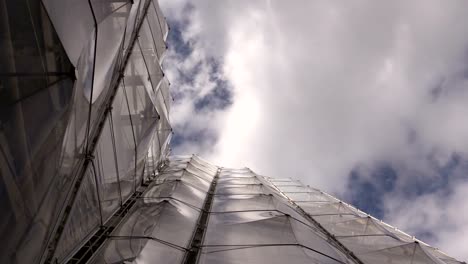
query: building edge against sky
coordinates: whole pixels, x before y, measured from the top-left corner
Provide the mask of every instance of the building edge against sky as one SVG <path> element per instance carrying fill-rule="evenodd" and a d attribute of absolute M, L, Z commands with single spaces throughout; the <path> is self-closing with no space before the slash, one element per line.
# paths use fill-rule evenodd
<path fill-rule="evenodd" d="M 461 263 L 441 252 L 329 195 L 290 179 L 280 179 L 261 176 L 248 169 L 228 169 L 212 165 L 197 156 L 168 158 L 172 130 L 169 121 L 170 101 L 169 84 L 160 66 L 164 56 L 168 26 L 156 0 L 113 1 L 47 0 L 0 0 L 0 79 L 0 209 L 2 213 L 0 233 L 6 242 L 0 249 L 0 263 L 120 263 L 124 262 L 149 263 L 162 259 L 169 263 L 402 263 Z"/>
<path fill-rule="evenodd" d="M 121 224 L 110 234 L 109 239 L 92 259 L 91 263 L 119 263 L 125 259 L 139 263 L 150 263 L 163 259 L 165 263 L 334 263 L 380 263 L 384 264 L 413 263 L 427 263 L 448 264 L 463 263 L 387 224 L 325 193 L 288 178 L 273 178 L 259 175 L 247 168 L 233 169 L 215 166 L 197 156 L 198 155 L 170 157 Z"/>

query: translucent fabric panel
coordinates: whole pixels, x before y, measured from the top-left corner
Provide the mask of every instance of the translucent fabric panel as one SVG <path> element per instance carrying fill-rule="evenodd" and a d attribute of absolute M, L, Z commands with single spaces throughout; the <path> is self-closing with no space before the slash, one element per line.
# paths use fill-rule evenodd
<path fill-rule="evenodd" d="M 124 46 L 124 51 L 126 51 L 130 48 L 130 42 L 131 38 L 139 34 L 138 33 L 135 29 L 142 20 L 144 18 L 143 16 L 143 12 L 146 5 L 150 0 L 133 0 L 133 4 L 131 5 L 131 9 L 129 15 L 127 24 L 127 28 L 125 34 L 123 48 Z"/>
<path fill-rule="evenodd" d="M 137 167 L 136 174 L 137 172 L 136 181 L 137 185 L 141 185 L 142 179 L 143 169 L 146 165 L 148 163 L 147 158 L 147 154 L 151 145 L 150 144 L 152 138 L 154 138 L 154 133 L 156 130 L 156 122 L 152 122 L 149 127 L 146 127 L 146 129 L 141 136 L 140 141 L 138 141 L 137 152 Z"/>
<path fill-rule="evenodd" d="M 445 263 L 450 264 L 462 264 L 462 262 L 458 261 L 455 259 L 447 255 L 443 252 L 435 248 L 427 246 L 421 245 L 422 249 L 426 252 L 427 252 L 433 256 L 437 257 L 437 258 Z"/>
<path fill-rule="evenodd" d="M 359 218 L 353 219 L 336 223 L 324 224 L 327 230 L 328 231 L 337 236 L 346 236 L 369 235 L 389 235 L 394 236 L 378 224 L 370 217 L 363 217 Z"/>
<path fill-rule="evenodd" d="M 154 172 L 154 166 L 153 166 L 151 158 L 148 157 L 145 164 L 144 169 L 142 181 L 143 183 L 147 183 L 151 181 L 151 180 L 154 175 L 153 170 Z"/>
<path fill-rule="evenodd" d="M 149 21 L 148 23 L 149 17 L 147 17 L 143 22 L 141 27 L 138 41 L 149 73 L 149 77 L 151 81 L 153 87 L 153 91 L 156 91 L 159 86 L 161 81 L 163 78 L 164 74 L 159 63 L 159 59 L 156 50 L 154 42 L 154 37 L 151 31 Z M 148 13 L 151 9 L 151 4 L 148 11 Z M 154 104 L 156 104 L 154 100 Z"/>
<path fill-rule="evenodd" d="M 222 196 L 215 196 L 213 200 L 211 211 L 214 212 L 244 211 L 253 210 L 275 210 L 276 208 L 275 203 L 277 203 L 276 199 L 270 195 L 224 195 Z"/>
<path fill-rule="evenodd" d="M 180 155 L 176 156 L 172 156 L 168 158 L 169 163 L 185 163 L 190 161 L 192 157 L 192 155 Z"/>
<path fill-rule="evenodd" d="M 111 236 L 128 237 L 149 237 L 173 244 L 184 248 L 188 247 L 199 216 L 199 211 L 192 208 L 180 202 L 173 200 L 162 200 L 158 202 L 152 202 L 155 200 L 139 199 L 139 200 L 124 221 L 115 232 Z"/>
<path fill-rule="evenodd" d="M 268 181 L 269 180 L 274 183 L 276 184 L 277 183 L 285 183 L 296 182 L 294 181 L 290 178 L 272 178 L 268 177 Z"/>
<path fill-rule="evenodd" d="M 334 203 L 322 202 L 297 202 L 296 204 L 301 207 L 304 211 L 311 215 L 337 214 L 347 214 L 345 213 L 351 214 L 354 212 L 351 210 L 346 206 L 345 207 L 342 203 L 336 202 L 338 203 L 332 202 Z"/>
<path fill-rule="evenodd" d="M 74 117 L 72 121 L 74 126 L 66 133 L 68 133 L 67 152 L 72 153 L 77 150 L 81 153 L 85 153 L 87 148 L 88 138 L 89 111 L 91 87 L 93 82 L 94 61 L 95 51 L 95 35 L 91 34 L 89 41 L 86 42 L 81 53 L 76 70 L 75 93 L 73 101 L 73 109 Z M 79 159 L 78 155 L 74 154 L 73 160 Z"/>
<path fill-rule="evenodd" d="M 254 176 L 250 177 L 242 178 L 227 178 L 221 177 L 218 181 L 218 186 L 227 185 L 234 185 L 241 184 L 239 185 L 252 184 L 258 184 L 262 183 L 259 179 Z"/>
<path fill-rule="evenodd" d="M 166 20 L 163 13 L 162 12 L 159 5 L 159 1 L 152 1 L 153 7 L 155 9 L 158 20 L 161 27 L 163 38 L 165 40 L 166 40 L 168 33 L 169 30 L 168 27 Z"/>
<path fill-rule="evenodd" d="M 97 229 L 101 223 L 101 216 L 98 199 L 94 171 L 91 165 L 88 168 L 76 198 L 59 242 L 54 255 L 59 259 L 60 263 L 75 248 Z"/>
<path fill-rule="evenodd" d="M 32 1 L 20 0 L 14 1 L 11 0 L 7 1 L 3 1 L 0 15 L 4 19 L 0 22 L 3 28 L 2 32 L 0 57 L 2 62 L 0 66 L 0 79 L 2 86 L 0 101 L 3 108 L 20 101 L 20 100 L 33 95 L 37 92 L 61 80 L 73 78 L 73 66 L 66 54 L 66 53 L 43 6 L 40 1 Z"/>
<path fill-rule="evenodd" d="M 162 163 L 162 147 L 160 142 L 159 141 L 159 137 L 157 133 L 158 133 L 157 131 L 154 137 L 153 136 L 153 141 L 151 141 L 151 148 L 153 152 L 152 154 L 155 165 L 158 165 Z M 159 171 L 159 168 L 158 169 Z"/>
<path fill-rule="evenodd" d="M 224 177 L 235 178 L 251 177 L 254 175 L 250 172 L 246 171 L 245 173 L 233 172 L 222 172 L 222 174 L 220 174 L 220 177 L 226 178 Z"/>
<path fill-rule="evenodd" d="M 0 12 L 1 39 L 0 44 L 0 153 L 0 207 L 2 214 L 0 221 L 0 234 L 7 242 L 0 250 L 0 263 L 30 263 L 37 262 L 45 248 L 58 215 L 71 183 L 69 175 L 73 163 L 61 164 L 66 152 L 64 148 L 67 130 L 71 125 L 74 88 L 73 83 L 73 66 L 65 51 L 41 1 L 2 1 Z M 77 144 L 83 143 L 77 137 Z"/>
<path fill-rule="evenodd" d="M 98 186 L 100 193 L 101 205 L 103 220 L 105 221 L 119 208 L 122 203 L 121 191 L 119 177 L 117 174 L 117 162 L 116 157 L 117 153 L 115 152 L 116 148 L 112 139 L 112 135 L 110 118 L 108 118 L 105 124 L 95 151 L 95 165 L 98 176 Z"/>
<path fill-rule="evenodd" d="M 156 108 L 158 112 L 161 117 L 161 119 L 165 119 L 169 120 L 169 116 L 168 109 L 167 105 L 171 102 L 166 102 L 163 96 L 162 89 L 158 89 L 155 93 L 156 99 Z"/>
<path fill-rule="evenodd" d="M 346 256 L 342 253 L 335 249 L 332 245 L 327 242 L 328 238 L 323 234 L 318 232 L 318 229 L 312 226 L 308 222 L 302 221 L 294 220 L 290 218 L 290 223 L 295 235 L 296 239 L 298 243 L 332 258 L 336 260 L 341 260 L 344 264 L 346 261 Z"/>
<path fill-rule="evenodd" d="M 118 163 L 117 164 L 120 180 L 120 184 L 122 193 L 122 197 L 124 201 L 134 192 L 135 188 L 135 157 L 136 159 L 134 134 L 126 96 L 126 88 L 121 84 L 116 94 L 112 107 L 113 107 L 111 112 L 115 139 L 118 144 L 116 144 L 116 151 Z"/>
<path fill-rule="evenodd" d="M 276 186 L 272 183 L 266 179 L 260 176 L 252 176 L 255 177 L 257 181 L 258 181 L 269 188 L 275 191 L 276 194 L 277 192 L 277 195 L 282 197 L 282 199 L 284 199 L 284 195 L 279 192 L 278 191 Z M 242 178 L 236 178 L 239 179 L 244 179 Z M 244 178 L 247 179 L 249 178 Z"/>
<path fill-rule="evenodd" d="M 385 235 L 373 235 L 369 236 L 344 237 L 338 238 L 339 241 L 350 250 L 356 254 L 366 253 L 383 249 L 388 248 L 395 247 L 403 245 L 407 243 L 393 237 Z"/>
<path fill-rule="evenodd" d="M 158 141 L 160 145 L 161 151 L 161 156 L 165 155 L 170 136 L 172 132 L 172 129 L 168 120 L 165 116 L 159 115 L 160 118 L 158 123 L 157 132 Z"/>
<path fill-rule="evenodd" d="M 362 260 L 365 263 L 400 264 L 442 264 L 444 263 L 434 257 L 428 255 L 423 251 L 418 243 L 410 243 L 401 246 L 384 249 L 368 253 L 362 254 L 357 254 L 358 258 Z"/>
<path fill-rule="evenodd" d="M 151 142 L 150 151 L 150 155 L 152 160 L 155 167 L 154 168 L 155 170 L 159 170 L 158 166 L 161 164 L 161 144 L 159 143 L 159 139 L 156 133 Z"/>
<path fill-rule="evenodd" d="M 167 180 L 171 180 L 180 179 L 184 173 L 185 171 L 185 170 L 178 168 L 168 168 L 166 167 L 158 176 L 156 180 L 158 182 L 163 182 Z"/>
<path fill-rule="evenodd" d="M 87 1 L 75 0 L 66 1 L 60 0 L 44 0 L 42 1 L 48 12 L 48 14 L 53 23 L 59 37 L 73 65 L 77 66 L 81 53 L 83 49 L 93 33 L 94 23 L 92 12 L 89 4 Z"/>
<path fill-rule="evenodd" d="M 185 170 L 188 172 L 198 176 L 199 177 L 204 179 L 209 182 L 210 182 L 213 180 L 214 176 L 215 175 L 210 172 L 205 171 L 196 167 L 191 163 L 188 163 Z"/>
<path fill-rule="evenodd" d="M 139 43 L 137 43 L 133 48 L 132 52 L 130 56 L 129 61 L 125 69 L 125 77 L 124 79 L 128 94 L 130 110 L 132 114 L 136 114 L 144 110 L 147 103 L 152 101 L 148 95 L 148 100 L 145 98 L 144 93 L 152 94 L 153 90 L 153 87 L 149 79 L 149 76 Z"/>
<path fill-rule="evenodd" d="M 456 261 L 458 260 L 452 259 L 438 259 L 442 261 L 442 263 L 449 264 L 464 264 L 467 262 Z"/>
<path fill-rule="evenodd" d="M 257 175 L 248 169 L 238 170 L 233 170 L 229 169 L 227 170 L 223 169 L 222 174 L 221 176 L 226 177 L 246 177 L 257 176 Z"/>
<path fill-rule="evenodd" d="M 284 214 L 289 215 L 300 221 L 305 222 L 309 222 L 305 218 L 292 208 L 292 205 L 288 204 L 288 203 L 281 200 L 274 196 L 270 195 L 218 195 L 213 198 L 212 212 L 249 211 L 271 210 L 275 210 Z"/>
<path fill-rule="evenodd" d="M 109 16 L 120 12 L 121 9 L 126 5 L 131 5 L 131 1 L 129 0 L 113 0 L 112 2 L 108 1 L 96 0 L 91 0 L 91 4 L 98 24 L 100 23 Z"/>
<path fill-rule="evenodd" d="M 188 162 L 174 162 L 170 161 L 162 170 L 161 173 L 176 171 L 181 171 L 187 167 L 188 166 Z"/>
<path fill-rule="evenodd" d="M 165 244 L 150 239 L 126 238 L 111 238 L 106 244 L 99 255 L 92 262 L 98 264 L 103 263 L 124 263 L 147 264 L 151 264 L 162 259 L 166 263 L 181 263 L 185 254 L 185 252 Z"/>
<path fill-rule="evenodd" d="M 144 197 L 150 202 L 152 199 L 150 198 L 162 198 L 168 197 L 172 198 L 177 199 L 185 203 L 193 206 L 197 208 L 202 208 L 203 203 L 206 196 L 206 192 L 199 190 L 180 181 L 174 181 L 170 182 L 166 182 L 161 184 L 155 185 L 150 187 Z M 155 201 L 159 201 L 158 199 Z"/>
<path fill-rule="evenodd" d="M 216 187 L 215 193 L 218 195 L 223 194 L 223 195 L 244 194 L 270 194 L 272 191 L 264 186 L 262 185 L 230 185 L 228 186 L 224 185 L 226 186 L 221 186 L 217 188 Z"/>
<path fill-rule="evenodd" d="M 136 180 L 137 184 L 140 184 L 143 166 L 150 144 L 152 138 L 157 128 L 158 122 L 158 115 L 151 99 L 153 89 L 148 77 L 148 73 L 145 62 L 141 53 L 139 46 L 135 45 L 126 68 L 125 83 L 132 123 L 134 130 L 135 139 L 137 146 L 137 161 Z"/>
<path fill-rule="evenodd" d="M 202 174 L 208 176 L 205 178 L 209 178 L 212 179 L 216 173 L 217 171 L 211 169 L 205 166 L 200 164 L 194 160 L 190 160 L 187 165 L 187 169 L 191 170 L 193 172 L 198 174 Z"/>
<path fill-rule="evenodd" d="M 319 215 L 313 216 L 313 219 L 322 225 L 329 225 L 352 220 L 359 218 L 360 218 L 360 216 L 353 214 L 334 214 L 332 215 Z"/>
<path fill-rule="evenodd" d="M 67 128 L 72 118 L 70 110 L 73 90 L 73 85 L 70 80 L 64 79 L 28 97 L 6 107 L 0 120 L 3 125 L 0 129 L 0 142 L 2 146 L 2 152 L 0 156 L 0 172 L 3 178 L 0 188 L 0 208 L 5 209 L 0 222 L 0 234 L 9 240 L 9 245 L 0 250 L 0 263 L 3 257 L 15 259 L 11 252 L 19 252 L 18 246 L 23 254 L 18 258 L 18 262 L 32 262 L 44 248 L 44 243 L 52 228 L 71 183 L 70 172 L 77 160 L 66 164 L 62 163 L 67 153 L 63 146 L 67 133 Z M 78 137 L 76 143 L 81 144 L 80 139 Z M 73 151 L 71 155 L 77 155 Z M 16 91 L 5 91 L 8 93 Z"/>
<path fill-rule="evenodd" d="M 278 186 L 277 184 L 277 186 L 281 191 L 286 193 L 295 192 L 309 192 L 313 191 L 313 190 L 305 186 L 299 185 L 292 185 Z"/>
<path fill-rule="evenodd" d="M 168 113 L 169 113 L 171 108 L 172 98 L 170 92 L 170 85 L 168 80 L 165 76 L 161 81 L 159 89 L 161 91 L 163 99 L 165 103 L 165 107 L 166 107 Z"/>
<path fill-rule="evenodd" d="M 214 174 L 216 174 L 218 169 L 217 167 L 212 165 L 206 161 L 202 159 L 198 156 L 197 155 L 193 155 L 192 158 L 191 163 L 195 166 L 202 168 L 203 166 L 203 169 L 210 172 Z"/>
<path fill-rule="evenodd" d="M 282 187 L 289 186 L 294 186 L 298 187 L 303 186 L 300 183 L 292 181 L 291 182 L 281 181 L 279 182 L 271 182 L 276 186 L 281 190 L 282 190 Z"/>
<path fill-rule="evenodd" d="M 265 212 L 243 212 L 229 213 L 211 214 L 204 240 L 204 245 L 250 245 L 273 244 L 296 244 L 297 242 L 288 217 L 281 213 L 273 211 L 267 211 Z"/>
<path fill-rule="evenodd" d="M 171 128 L 169 133 L 167 135 L 166 140 L 162 146 L 161 151 L 162 155 L 161 153 L 162 160 L 166 159 L 169 156 L 171 152 L 171 148 L 169 146 L 170 143 L 173 135 L 172 128 Z"/>
<path fill-rule="evenodd" d="M 142 21 L 146 16 L 145 13 L 145 9 L 149 4 L 149 3 L 154 0 L 140 0 L 138 15 L 137 19 L 137 23 Z"/>
<path fill-rule="evenodd" d="M 222 172 L 222 175 L 235 174 L 248 174 L 253 175 L 254 173 L 249 169 L 245 167 L 245 168 L 236 169 L 228 168 L 224 168 Z"/>
<path fill-rule="evenodd" d="M 164 18 L 160 12 L 159 14 L 155 11 L 158 5 L 157 1 L 152 1 L 148 9 L 148 19 L 150 23 L 151 31 L 153 36 L 154 42 L 155 47 L 158 54 L 159 62 L 162 62 L 163 55 L 166 50 L 166 43 L 164 42 L 167 33 L 166 28 L 166 22 Z"/>
<path fill-rule="evenodd" d="M 153 147 L 153 143 L 156 138 L 157 140 L 157 137 L 153 137 L 153 138 L 151 141 L 147 157 L 147 161 L 146 164 L 145 169 L 149 169 L 153 172 L 156 173 L 156 172 L 159 168 L 158 169 L 159 164 L 159 160 L 160 154 L 158 150 L 156 150 L 156 154 Z"/>
<path fill-rule="evenodd" d="M 172 156 L 168 157 L 167 162 L 168 160 L 168 163 L 174 162 L 173 163 L 189 162 L 191 160 L 192 156 L 193 155 L 175 155 L 177 156 Z"/>
<path fill-rule="evenodd" d="M 133 2 L 130 6 L 130 10 L 127 21 L 123 44 L 123 53 L 126 53 L 130 47 L 130 41 L 133 35 L 139 33 L 134 30 L 137 22 L 137 20 L 140 14 L 140 6 L 141 2 L 146 2 L 143 0 L 133 0 Z"/>
<path fill-rule="evenodd" d="M 384 225 L 381 225 L 384 227 L 395 236 L 399 238 L 400 240 L 408 242 L 412 242 L 414 241 L 414 237 L 411 236 L 393 227 L 388 226 Z"/>
<path fill-rule="evenodd" d="M 161 175 L 157 178 L 157 182 L 174 181 L 181 181 L 200 190 L 207 192 L 209 190 L 211 183 L 197 176 L 186 171 L 182 171 L 182 176 L 179 177 L 173 174 L 165 174 Z"/>
<path fill-rule="evenodd" d="M 204 247 L 199 262 L 197 263 L 208 264 L 230 264 L 253 263 L 258 263 L 281 264 L 287 263 L 294 264 L 309 264 L 313 263 L 318 264 L 334 264 L 343 263 L 325 256 L 314 251 L 295 245 L 279 246 L 275 246 L 270 246 L 257 247 L 253 246 L 228 246 L 208 247 Z"/>
<path fill-rule="evenodd" d="M 285 193 L 285 195 L 289 197 L 292 200 L 296 202 L 338 202 L 338 200 L 332 198 L 324 194 L 319 192 L 311 191 L 312 192 L 300 193 Z"/>
<path fill-rule="evenodd" d="M 266 212 L 245 212 L 227 213 L 211 214 L 204 242 L 204 245 L 274 245 L 282 244 L 287 245 L 292 245 L 299 244 L 317 251 L 332 258 L 344 260 L 342 255 L 335 250 L 321 237 L 316 234 L 311 228 L 288 215 L 274 211 L 268 211 Z"/>
<path fill-rule="evenodd" d="M 185 182 L 192 183 L 197 182 L 196 186 L 200 187 L 204 190 L 208 191 L 212 181 L 212 179 L 207 179 L 202 177 L 197 174 L 191 172 L 186 169 L 185 171 L 184 169 L 183 175 L 181 178 L 182 181 L 187 181 Z"/>
<path fill-rule="evenodd" d="M 120 8 L 109 14 L 98 23 L 97 32 L 97 41 L 95 63 L 94 82 L 92 88 L 92 93 L 93 113 L 92 120 L 95 120 L 101 113 L 100 105 L 104 103 L 109 88 L 112 82 L 113 78 L 116 78 L 117 72 L 120 68 L 121 63 L 120 59 L 123 55 L 121 51 L 123 39 L 127 21 L 131 6 L 130 4 L 122 5 L 122 3 L 105 3 L 101 1 L 99 2 L 94 2 L 94 5 L 100 7 L 114 5 L 120 5 Z M 90 94 L 86 95 L 90 98 Z"/>
<path fill-rule="evenodd" d="M 291 179 L 282 179 L 278 181 L 272 178 L 268 178 L 270 179 L 265 179 L 269 182 L 273 184 L 279 188 L 282 186 L 302 186 L 302 185 L 299 181 L 295 181 Z"/>

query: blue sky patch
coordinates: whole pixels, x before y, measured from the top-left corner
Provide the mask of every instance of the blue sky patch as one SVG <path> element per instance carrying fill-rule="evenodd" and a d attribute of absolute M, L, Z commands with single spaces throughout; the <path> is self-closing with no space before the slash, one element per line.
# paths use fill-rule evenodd
<path fill-rule="evenodd" d="M 345 197 L 346 200 L 358 208 L 382 220 L 384 216 L 384 204 L 383 197 L 385 193 L 391 192 L 394 190 L 397 178 L 397 173 L 390 165 L 384 165 L 373 171 L 369 178 L 360 174 L 359 170 L 354 170 L 350 172 L 348 183 L 348 191 Z"/>

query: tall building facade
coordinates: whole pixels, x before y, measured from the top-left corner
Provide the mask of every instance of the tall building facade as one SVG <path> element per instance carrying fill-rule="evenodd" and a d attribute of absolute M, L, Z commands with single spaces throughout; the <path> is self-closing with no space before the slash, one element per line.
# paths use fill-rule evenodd
<path fill-rule="evenodd" d="M 0 212 L 0 235 L 5 242 L 0 249 L 0 263 L 63 263 L 95 235 L 113 228 L 116 215 L 127 209 L 150 175 L 167 156 L 171 129 L 168 115 L 170 104 L 169 84 L 160 66 L 166 47 L 165 41 L 168 31 L 168 27 L 156 0 L 0 0 Z"/>
<path fill-rule="evenodd" d="M 450 264 L 461 263 L 438 250 L 382 222 L 327 194 L 290 179 L 262 177 L 248 169 L 229 169 L 212 165 L 197 156 L 169 157 L 169 144 L 172 132 L 169 120 L 170 102 L 169 84 L 160 66 L 164 56 L 168 27 L 156 0 L 0 0 L 0 212 L 0 234 L 4 241 L 0 249 L 0 263 L 319 263 Z"/>
<path fill-rule="evenodd" d="M 289 178 L 272 178 L 259 175 L 247 168 L 231 169 L 214 166 L 195 155 L 187 157 L 171 157 L 126 217 L 95 256 L 91 263 L 121 263 L 127 261 L 134 263 L 214 263 L 305 263 L 335 264 L 344 263 L 391 264 L 450 264 L 463 263 L 387 224 L 323 192 L 306 186 Z"/>

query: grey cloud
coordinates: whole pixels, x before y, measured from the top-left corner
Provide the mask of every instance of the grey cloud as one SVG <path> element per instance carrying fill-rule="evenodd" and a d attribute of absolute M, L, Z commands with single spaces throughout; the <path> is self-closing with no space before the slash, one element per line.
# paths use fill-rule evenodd
<path fill-rule="evenodd" d="M 219 136 L 216 144 L 193 147 L 224 166 L 248 166 L 260 173 L 273 176 L 298 178 L 308 184 L 345 196 L 350 174 L 356 167 L 367 168 L 360 175 L 362 181 L 372 181 L 373 168 L 383 163 L 391 164 L 398 176 L 395 189 L 416 182 L 430 181 L 441 176 L 438 169 L 451 160 L 454 153 L 466 160 L 468 147 L 468 84 L 466 77 L 468 38 L 468 28 L 465 24 L 468 1 L 302 1 L 293 3 L 284 1 L 210 1 L 201 0 L 193 2 L 192 22 L 184 32 L 186 39 L 198 38 L 196 51 L 221 62 L 223 75 L 232 87 L 232 105 L 217 113 L 209 112 L 204 119 L 198 116 L 190 123 L 199 126 L 207 126 Z M 435 239 L 446 251 L 468 259 L 458 243 L 449 243 L 448 236 L 455 240 L 463 240 L 459 236 L 468 232 L 468 227 L 456 219 L 455 211 L 465 209 L 459 201 L 464 186 L 450 186 L 449 191 L 420 193 L 403 209 L 392 205 L 398 202 L 384 195 L 385 217 L 392 215 L 391 223 L 400 224 L 414 215 L 403 213 L 409 210 L 422 213 L 432 219 L 438 219 L 436 214 L 418 210 L 418 201 L 432 209 L 447 211 L 445 222 L 435 220 L 428 228 L 437 228 L 451 222 L 460 232 L 444 232 Z M 213 86 L 208 68 L 200 72 L 206 75 L 204 81 L 195 80 L 193 87 L 182 87 L 184 92 L 196 90 L 202 95 L 209 94 Z M 167 1 L 165 9 L 177 19 L 181 15 L 174 11 L 184 5 L 183 1 Z M 190 119 L 193 114 L 193 109 L 176 113 L 178 121 Z M 197 98 L 183 102 L 192 104 Z"/>
<path fill-rule="evenodd" d="M 232 103 L 232 87 L 224 76 L 223 69 L 219 67 L 221 58 L 216 57 L 201 44 L 202 40 L 199 35 L 192 33 L 195 14 L 194 7 L 191 3 L 179 2 L 175 1 L 172 9 L 165 10 L 168 15 L 168 22 L 171 29 L 168 38 L 169 49 L 164 64 L 165 71 L 172 82 L 172 94 L 174 99 L 171 118 L 171 122 L 174 129 L 174 135 L 172 143 L 173 153 L 178 154 L 184 154 L 197 153 L 202 155 L 211 153 L 210 146 L 215 145 L 219 137 L 217 121 L 222 114 Z"/>

